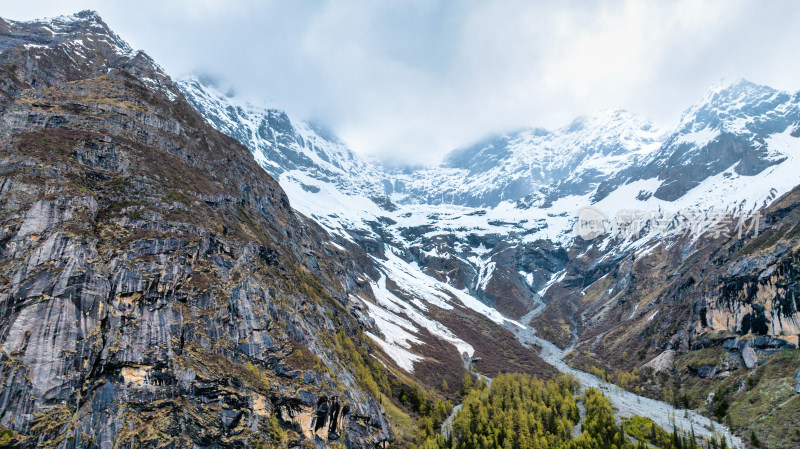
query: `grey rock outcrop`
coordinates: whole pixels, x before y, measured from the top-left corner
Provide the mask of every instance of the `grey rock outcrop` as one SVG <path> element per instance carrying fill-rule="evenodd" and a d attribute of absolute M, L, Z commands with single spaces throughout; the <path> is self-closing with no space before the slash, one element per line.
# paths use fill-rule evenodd
<path fill-rule="evenodd" d="M 800 367 L 796 370 L 795 377 L 794 386 L 797 393 L 800 394 Z"/>
<path fill-rule="evenodd" d="M 752 369 L 756 367 L 758 363 L 758 357 L 755 351 L 752 346 L 748 345 L 742 350 L 742 357 L 746 367 L 749 369 Z"/>

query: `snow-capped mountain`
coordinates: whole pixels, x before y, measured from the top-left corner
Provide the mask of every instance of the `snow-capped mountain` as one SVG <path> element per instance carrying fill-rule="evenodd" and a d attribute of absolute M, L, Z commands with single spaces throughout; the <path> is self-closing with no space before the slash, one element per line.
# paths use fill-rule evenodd
<path fill-rule="evenodd" d="M 781 140 L 780 135 L 798 137 L 800 120 L 800 96 L 762 86 L 743 80 L 739 80 L 731 84 L 711 88 L 702 100 L 684 113 L 676 130 L 665 139 L 659 150 L 655 152 L 640 166 L 627 168 L 599 188 L 595 199 L 600 199 L 623 184 L 637 180 L 657 178 L 660 183 L 649 193 L 662 200 L 673 201 L 680 199 L 708 178 L 726 172 L 728 178 L 741 176 L 750 177 L 768 173 L 766 169 L 784 162 L 793 157 L 793 152 L 774 139 Z M 776 188 L 783 191 L 795 185 L 791 184 Z M 770 184 L 782 181 L 770 175 Z"/>
<path fill-rule="evenodd" d="M 192 77 L 179 83 L 188 98 L 215 127 L 247 144 L 265 170 L 280 180 L 294 207 L 323 225 L 332 233 L 364 247 L 391 279 L 399 278 L 401 272 L 427 274 L 440 283 L 438 290 L 462 290 L 511 318 L 520 318 L 533 308 L 549 287 L 564 279 L 571 249 L 579 243 L 573 230 L 577 209 L 592 204 L 612 217 L 623 210 L 663 211 L 698 210 L 705 221 L 693 229 L 700 234 L 721 219 L 710 209 L 754 211 L 800 183 L 800 153 L 798 96 L 743 81 L 712 88 L 700 102 L 688 109 L 673 131 L 659 129 L 646 119 L 624 111 L 610 111 L 593 118 L 580 118 L 563 128 L 551 131 L 535 128 L 498 136 L 451 153 L 440 166 L 409 170 L 390 169 L 358 157 L 339 140 L 302 121 L 292 120 L 282 111 L 243 104 Z M 605 258 L 647 248 L 665 236 L 646 234 L 622 240 L 596 242 Z M 388 310 L 396 322 L 406 316 L 424 316 L 424 303 L 413 313 L 400 312 L 387 305 L 383 312 L 369 308 L 386 335 L 392 331 L 383 314 Z"/>
<path fill-rule="evenodd" d="M 792 172 L 798 162 L 794 148 L 800 129 L 800 97 L 745 81 L 711 88 L 704 98 L 686 111 L 674 131 L 659 130 L 646 119 L 624 111 L 609 111 L 597 117 L 576 119 L 569 126 L 553 131 L 535 128 L 492 138 L 449 154 L 440 166 L 409 170 L 390 169 L 357 156 L 338 139 L 305 122 L 290 119 L 283 111 L 242 104 L 194 78 L 179 82 L 186 95 L 215 127 L 247 144 L 263 167 L 288 189 L 294 206 L 333 230 L 344 229 L 399 242 L 412 243 L 416 235 L 400 229 L 439 230 L 463 238 L 469 235 L 510 234 L 528 241 L 547 239 L 567 246 L 571 240 L 575 213 L 579 207 L 594 203 L 612 215 L 622 209 L 733 208 L 757 209 L 796 185 Z"/>
<path fill-rule="evenodd" d="M 622 111 L 608 111 L 597 117 L 576 119 L 569 126 L 553 131 L 537 128 L 506 135 L 496 136 L 468 147 L 454 151 L 447 156 L 442 166 L 414 172 L 407 176 L 397 173 L 398 181 L 392 192 L 397 201 L 494 207 L 505 201 L 515 202 L 526 197 L 533 204 L 546 207 L 561 196 L 582 195 L 592 192 L 598 184 L 624 169 L 632 165 L 659 148 L 664 132 L 654 127 L 647 119 Z"/>

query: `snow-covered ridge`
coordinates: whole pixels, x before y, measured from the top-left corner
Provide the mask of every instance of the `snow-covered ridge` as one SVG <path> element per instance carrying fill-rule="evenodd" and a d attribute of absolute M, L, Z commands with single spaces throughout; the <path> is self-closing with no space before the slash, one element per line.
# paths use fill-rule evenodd
<path fill-rule="evenodd" d="M 296 172 L 287 176 L 293 177 L 294 182 L 302 184 L 302 178 L 307 177 L 335 185 L 336 189 L 352 194 L 381 194 L 380 182 L 383 173 L 378 165 L 358 156 L 343 143 L 312 123 L 291 118 L 283 111 L 267 105 L 255 105 L 225 94 L 214 87 L 204 84 L 198 77 L 192 76 L 179 81 L 178 86 L 210 123 L 223 132 L 245 144 L 253 153 L 257 161 L 272 175 L 277 178 L 285 173 Z"/>
<path fill-rule="evenodd" d="M 578 119 L 566 127 L 552 131 L 533 128 L 487 141 L 451 154 L 444 165 L 409 171 L 389 169 L 355 155 L 344 143 L 321 132 L 308 123 L 292 119 L 280 110 L 240 102 L 193 78 L 178 82 L 182 90 L 214 126 L 246 144 L 264 168 L 281 181 L 295 207 L 337 233 L 344 229 L 373 233 L 376 222 L 383 222 L 393 238 L 400 242 L 407 240 L 398 230 L 411 227 L 430 228 L 428 234 L 442 232 L 461 234 L 516 234 L 527 240 L 542 238 L 568 243 L 576 209 L 594 202 L 612 214 L 622 208 L 651 209 L 760 207 L 794 186 L 795 178 L 789 174 L 796 163 L 792 144 L 800 118 L 799 97 L 744 81 L 712 88 L 702 101 L 688 109 L 673 132 L 657 129 L 646 119 L 624 111 L 608 111 L 597 117 Z M 669 164 L 682 161 L 691 165 L 712 147 L 723 153 L 727 151 L 719 141 L 722 132 L 739 129 L 738 144 L 751 145 L 758 157 L 756 162 L 745 160 L 748 152 L 703 175 L 702 179 L 684 181 L 693 187 L 673 200 L 658 194 L 670 181 Z M 742 171 L 743 160 L 756 168 Z M 753 130 L 739 126 L 745 120 Z"/>
<path fill-rule="evenodd" d="M 553 190 L 581 194 L 591 192 L 599 182 L 632 165 L 657 149 L 663 140 L 665 132 L 653 126 L 649 120 L 621 110 L 604 112 L 596 117 L 577 119 L 567 126 L 553 131 L 536 128 L 497 137 L 451 153 L 443 166 L 420 170 L 405 176 L 398 174 L 403 183 L 403 188 L 394 189 L 395 199 L 438 204 L 451 203 L 475 206 L 493 206 L 503 201 L 516 201 L 532 195 L 544 198 Z"/>

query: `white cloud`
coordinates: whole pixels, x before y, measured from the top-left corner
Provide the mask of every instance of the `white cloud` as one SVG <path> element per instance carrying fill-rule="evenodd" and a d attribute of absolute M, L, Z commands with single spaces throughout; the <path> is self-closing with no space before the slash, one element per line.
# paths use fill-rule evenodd
<path fill-rule="evenodd" d="M 465 145 L 489 133 L 527 126 L 561 126 L 576 116 L 619 107 L 650 116 L 666 125 L 676 124 L 682 110 L 701 97 L 706 87 L 724 77 L 739 77 L 793 91 L 800 89 L 800 61 L 795 56 L 800 37 L 800 7 L 792 1 L 629 1 L 540 3 L 525 1 L 433 1 L 375 2 L 348 0 L 295 2 L 143 0 L 134 2 L 66 1 L 27 1 L 5 5 L 3 14 L 16 20 L 65 13 L 87 8 L 97 9 L 109 24 L 133 45 L 145 49 L 174 75 L 200 68 L 228 80 L 243 96 L 266 98 L 296 114 L 323 121 L 359 151 L 413 163 L 431 162 L 455 147 Z"/>

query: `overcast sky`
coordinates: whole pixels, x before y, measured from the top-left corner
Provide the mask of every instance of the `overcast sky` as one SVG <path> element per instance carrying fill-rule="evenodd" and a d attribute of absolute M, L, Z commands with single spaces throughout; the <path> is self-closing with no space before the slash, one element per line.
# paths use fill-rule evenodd
<path fill-rule="evenodd" d="M 598 2 L 465 1 L 295 1 L 137 0 L 131 1 L 3 0 L 0 16 L 22 20 L 96 9 L 111 27 L 135 48 L 144 49 L 174 77 L 195 71 L 212 74 L 235 88 L 239 97 L 265 101 L 289 111 L 295 117 L 313 119 L 327 126 L 358 152 L 407 163 L 433 163 L 445 153 L 491 133 L 531 126 L 560 127 L 580 115 L 591 115 L 603 109 L 622 108 L 651 117 L 659 126 L 675 126 L 683 110 L 699 99 L 711 84 L 742 77 L 789 91 L 800 91 L 800 3 L 793 1 L 620 1 Z"/>

